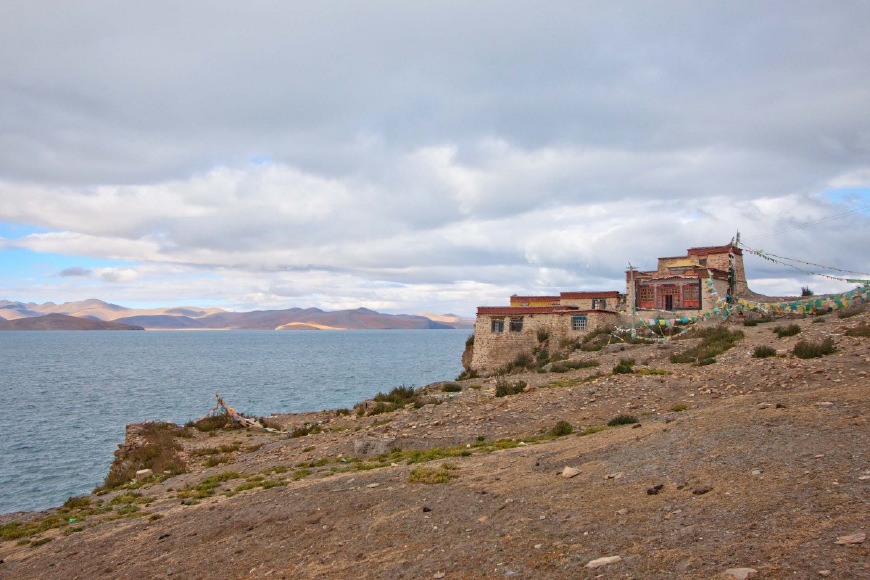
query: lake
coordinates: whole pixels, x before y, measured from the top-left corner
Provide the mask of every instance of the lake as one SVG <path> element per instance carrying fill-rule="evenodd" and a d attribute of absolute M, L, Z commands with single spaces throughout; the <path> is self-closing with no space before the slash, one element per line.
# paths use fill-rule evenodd
<path fill-rule="evenodd" d="M 124 442 L 125 424 L 146 421 L 169 421 L 181 424 L 204 415 L 214 407 L 214 393 L 220 393 L 236 410 L 254 416 L 347 407 L 398 385 L 417 386 L 455 378 L 462 370 L 460 359 L 469 330 L 371 330 L 365 331 L 63 331 L 0 332 L 3 371 L 0 375 L 0 400 L 5 417 L 0 423 L 0 513 L 39 509 L 60 505 L 69 497 L 87 494 L 103 481 L 118 445 Z"/>

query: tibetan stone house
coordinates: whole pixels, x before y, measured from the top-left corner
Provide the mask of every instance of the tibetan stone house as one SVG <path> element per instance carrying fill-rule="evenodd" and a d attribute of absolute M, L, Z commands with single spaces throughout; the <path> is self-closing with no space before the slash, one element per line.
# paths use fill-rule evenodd
<path fill-rule="evenodd" d="M 613 327 L 620 317 L 618 310 L 624 307 L 624 296 L 616 291 L 599 292 L 564 292 L 557 296 L 510 296 L 510 306 L 486 306 L 478 308 L 475 330 L 471 368 L 481 372 L 492 372 L 507 365 L 516 359 L 518 355 L 531 353 L 539 343 L 538 337 L 539 331 L 547 333 L 551 340 L 561 341 L 581 338 L 588 332 L 600 327 Z"/>

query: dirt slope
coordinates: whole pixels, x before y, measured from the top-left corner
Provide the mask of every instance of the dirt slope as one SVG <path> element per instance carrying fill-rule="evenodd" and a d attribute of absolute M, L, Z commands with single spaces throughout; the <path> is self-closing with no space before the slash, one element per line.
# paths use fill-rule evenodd
<path fill-rule="evenodd" d="M 495 399 L 493 379 L 465 381 L 460 394 L 444 393 L 434 384 L 427 390 L 443 402 L 364 418 L 327 412 L 273 417 L 286 429 L 319 424 L 322 432 L 292 439 L 233 430 L 178 439 L 192 471 L 135 491 L 141 498 L 116 492 L 91 498 L 112 510 L 22 541 L 0 541 L 0 578 L 569 578 L 716 579 L 728 568 L 749 567 L 758 571 L 756 578 L 870 578 L 870 541 L 858 542 L 870 525 L 870 339 L 843 336 L 844 330 L 870 320 L 867 313 L 847 319 L 797 320 L 801 335 L 780 339 L 771 332 L 772 324 L 740 328 L 747 336 L 709 367 L 671 364 L 668 356 L 691 346 L 698 339 L 657 346 L 610 346 L 597 353 L 574 353 L 578 359 L 599 360 L 600 367 L 563 373 L 515 375 L 531 384 L 525 393 Z M 756 345 L 771 345 L 786 355 L 798 340 L 835 339 L 837 353 L 808 361 L 788 356 L 755 360 L 750 353 Z M 223 482 L 197 504 L 178 491 L 228 471 L 244 476 Z M 458 445 L 449 458 L 408 465 L 409 450 Z M 422 466 L 433 471 L 447 462 L 450 481 L 433 484 L 411 482 L 413 471 Z M 620 358 L 635 358 L 637 370 L 667 371 L 672 374 L 607 374 Z M 539 437 L 561 419 L 572 423 L 575 433 L 553 439 Z M 635 415 L 641 423 L 594 431 L 619 413 Z M 210 453 L 223 444 L 228 464 L 205 468 Z M 591 570 L 586 563 L 608 555 L 621 560 Z M 0 517 L 0 522 L 45 518 L 46 513 Z M 405 450 L 379 460 L 373 455 L 397 448 Z M 565 466 L 579 469 L 578 476 L 562 477 Z M 124 514 L 125 500 L 142 507 Z M 247 480 L 251 489 L 231 493 Z M 253 486 L 274 481 L 272 489 Z"/>

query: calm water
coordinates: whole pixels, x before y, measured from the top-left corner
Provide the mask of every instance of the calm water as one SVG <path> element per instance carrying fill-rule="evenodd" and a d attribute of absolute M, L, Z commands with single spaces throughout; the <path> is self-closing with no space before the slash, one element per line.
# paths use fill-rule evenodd
<path fill-rule="evenodd" d="M 181 423 L 200 417 L 214 407 L 214 393 L 218 392 L 239 411 L 252 415 L 349 407 L 358 401 L 401 384 L 419 386 L 456 377 L 461 370 L 461 355 L 469 330 L 424 330 L 416 331 L 263 331 L 129 332 L 109 331 L 1 332 L 0 403 L 4 415 L 0 425 L 0 513 L 44 508 L 59 505 L 69 497 L 88 493 L 103 480 L 118 444 L 123 442 L 125 424 L 149 420 L 163 420 Z"/>

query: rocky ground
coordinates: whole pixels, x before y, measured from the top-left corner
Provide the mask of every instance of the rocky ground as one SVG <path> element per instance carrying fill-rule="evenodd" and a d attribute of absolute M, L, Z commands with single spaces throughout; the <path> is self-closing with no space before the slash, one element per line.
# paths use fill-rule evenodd
<path fill-rule="evenodd" d="M 669 356 L 694 345 L 699 339 L 678 340 L 662 345 L 611 345 L 598 352 L 575 352 L 571 359 L 597 361 L 600 366 L 559 373 L 524 373 L 508 377 L 529 383 L 523 393 L 496 398 L 494 378 L 463 380 L 461 393 L 442 392 L 440 384 L 426 387 L 432 402 L 374 416 L 340 415 L 333 411 L 272 417 L 285 430 L 317 425 L 319 432 L 300 437 L 227 429 L 175 438 L 190 472 L 164 480 L 80 499 L 63 510 L 3 516 L 1 530 L 31 530 L 25 535 L 0 542 L 0 578 L 566 578 L 631 578 L 640 579 L 746 577 L 755 569 L 754 578 L 870 578 L 870 416 L 870 338 L 844 336 L 847 329 L 870 323 L 870 312 L 842 319 L 833 314 L 745 327 L 734 323 L 746 336 L 707 367 L 670 363 Z M 796 341 L 829 338 L 837 345 L 835 354 L 806 360 L 789 355 Z M 801 326 L 798 336 L 778 338 L 770 328 L 783 323 Z M 610 374 L 621 357 L 635 359 L 634 374 Z M 781 356 L 757 360 L 751 353 L 759 344 L 775 347 Z M 557 438 L 547 434 L 560 421 L 570 422 L 574 432 Z M 620 415 L 635 415 L 639 423 L 603 428 Z"/>

